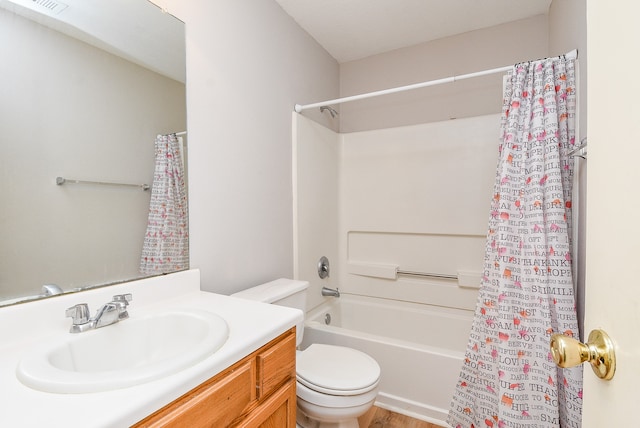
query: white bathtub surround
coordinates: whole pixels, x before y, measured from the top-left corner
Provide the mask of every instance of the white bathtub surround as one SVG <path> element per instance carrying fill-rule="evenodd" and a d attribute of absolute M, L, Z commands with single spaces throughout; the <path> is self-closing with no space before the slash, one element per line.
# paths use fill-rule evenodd
<path fill-rule="evenodd" d="M 462 363 L 466 342 L 473 314 L 469 311 L 355 295 L 344 294 L 338 299 L 334 299 L 307 313 L 303 349 L 313 343 L 323 343 L 350 347 L 365 352 L 376 360 L 381 368 L 380 390 L 376 402 L 377 406 L 443 426 L 459 368 Z M 330 323 L 326 324 L 327 314 L 330 318 Z"/>
<path fill-rule="evenodd" d="M 309 310 L 322 303 L 320 291 L 323 285 L 348 293 L 473 310 L 475 305 L 486 237 L 486 220 L 495 169 L 495 156 L 498 150 L 499 118 L 497 114 L 387 129 L 343 134 L 336 133 L 294 112 L 294 214 L 295 276 L 311 282 Z M 317 258 L 325 254 L 332 262 L 331 278 L 320 280 L 315 270 Z M 425 278 L 397 275 L 398 271 L 423 272 L 457 277 L 460 284 L 438 278 Z"/>
<path fill-rule="evenodd" d="M 191 270 L 47 299 L 0 309 L 0 402 L 5 403 L 0 414 L 0 426 L 40 427 L 49 426 L 115 427 L 131 425 L 167 404 L 273 339 L 302 320 L 303 314 L 298 310 L 248 301 L 201 291 L 199 270 Z M 93 313 L 98 306 L 111 300 L 114 295 L 132 293 L 133 299 L 128 308 L 130 319 L 120 322 L 124 323 L 156 313 L 185 308 L 212 312 L 222 317 L 229 326 L 229 338 L 216 353 L 187 369 L 158 380 L 127 388 L 88 394 L 59 394 L 36 391 L 25 386 L 16 379 L 15 370 L 21 358 L 44 341 L 68 337 L 71 320 L 65 317 L 65 309 L 79 303 L 88 303 Z"/>

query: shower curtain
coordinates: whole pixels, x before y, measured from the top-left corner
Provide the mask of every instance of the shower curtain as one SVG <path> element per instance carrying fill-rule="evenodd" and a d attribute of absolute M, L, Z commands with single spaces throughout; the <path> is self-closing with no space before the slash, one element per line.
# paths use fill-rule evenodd
<path fill-rule="evenodd" d="M 576 106 L 575 61 L 559 57 L 515 65 L 505 78 L 499 157 L 490 214 L 482 282 L 469 340 L 447 421 L 453 428 L 508 427 L 538 428 L 547 427 L 581 427 L 582 367 L 562 369 L 556 367 L 549 351 L 550 335 L 557 332 L 579 338 L 572 282 L 571 255 L 571 200 L 573 160 L 568 154 L 575 145 L 575 112 Z"/>
<path fill-rule="evenodd" d="M 164 273 L 188 268 L 189 255 L 188 236 L 188 218 L 186 188 L 184 180 L 184 170 L 179 139 L 173 134 L 167 135 L 158 135 L 155 141 L 155 169 L 151 195 L 147 227 L 144 240 L 140 264 L 140 272 L 144 274 Z"/>

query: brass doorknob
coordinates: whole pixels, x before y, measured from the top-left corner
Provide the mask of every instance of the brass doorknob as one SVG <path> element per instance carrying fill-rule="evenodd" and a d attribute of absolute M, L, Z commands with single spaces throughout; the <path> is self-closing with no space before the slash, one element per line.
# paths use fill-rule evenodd
<path fill-rule="evenodd" d="M 594 373 L 601 379 L 609 380 L 613 378 L 615 371 L 615 355 L 613 343 L 609 337 L 604 331 L 596 329 L 590 332 L 586 345 L 573 338 L 560 334 L 555 334 L 551 336 L 550 347 L 553 360 L 560 367 L 564 368 L 576 366 L 585 362 L 590 362 Z"/>

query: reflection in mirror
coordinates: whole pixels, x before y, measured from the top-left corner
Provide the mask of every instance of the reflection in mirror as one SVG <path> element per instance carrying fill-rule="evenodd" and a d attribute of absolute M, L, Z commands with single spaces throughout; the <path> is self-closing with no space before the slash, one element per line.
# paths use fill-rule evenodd
<path fill-rule="evenodd" d="M 139 268 L 151 193 L 135 187 L 70 184 L 56 185 L 56 177 L 78 180 L 142 184 L 151 184 L 154 174 L 154 142 L 156 135 L 186 131 L 184 24 L 146 0 L 21 0 L 0 0 L 0 94 L 1 170 L 0 193 L 2 208 L 0 216 L 0 305 L 37 298 L 56 292 L 56 287 L 42 287 L 54 284 L 68 291 L 140 278 Z"/>

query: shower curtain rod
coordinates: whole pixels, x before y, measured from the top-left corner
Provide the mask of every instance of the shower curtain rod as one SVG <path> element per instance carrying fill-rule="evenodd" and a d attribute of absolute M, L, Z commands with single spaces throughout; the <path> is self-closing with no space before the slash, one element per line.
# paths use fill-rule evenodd
<path fill-rule="evenodd" d="M 510 70 L 514 65 L 501 67 L 467 74 L 418 83 L 399 87 L 382 90 L 325 101 L 304 105 L 296 104 L 293 109 L 298 113 L 308 109 L 330 105 L 339 104 L 389 94 L 416 89 L 448 83 L 502 72 Z M 564 55 L 567 59 L 576 59 L 578 54 L 577 49 L 569 52 Z"/>

